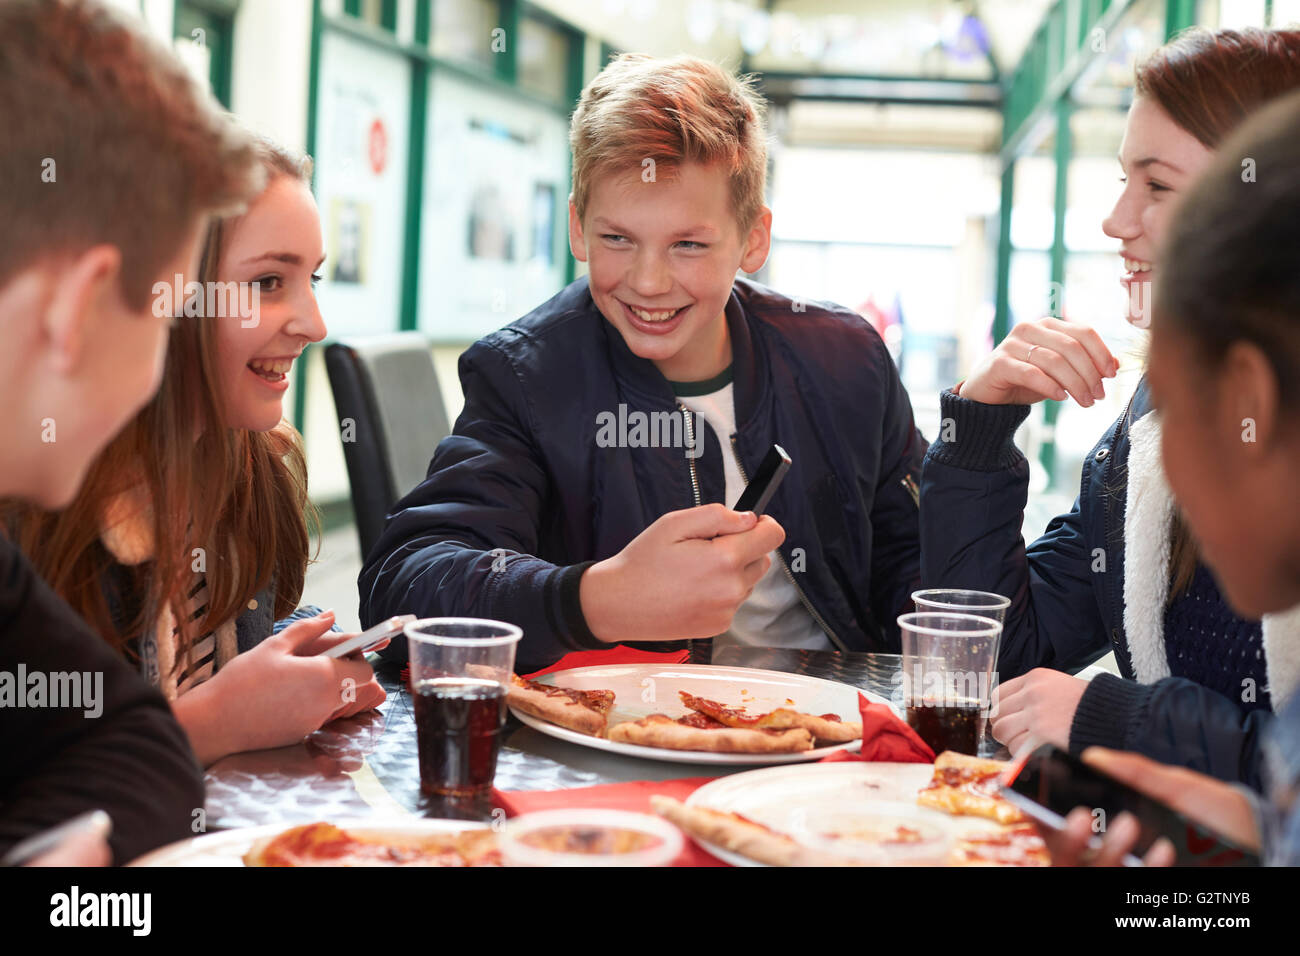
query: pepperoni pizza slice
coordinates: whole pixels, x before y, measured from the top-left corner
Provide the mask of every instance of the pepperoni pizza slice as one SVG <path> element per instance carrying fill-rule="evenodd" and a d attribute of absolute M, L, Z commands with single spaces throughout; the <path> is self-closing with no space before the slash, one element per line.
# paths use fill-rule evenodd
<path fill-rule="evenodd" d="M 741 708 L 729 707 L 718 702 L 679 691 L 682 702 L 692 710 L 705 715 L 729 727 L 740 729 L 778 729 L 801 728 L 807 731 L 815 740 L 832 743 L 845 743 L 862 737 L 862 726 L 860 722 L 842 721 L 837 714 L 828 713 L 818 716 L 799 712 L 788 708 L 780 708 L 760 715 L 751 715 Z"/>
<path fill-rule="evenodd" d="M 397 838 L 355 835 L 329 823 L 314 823 L 291 828 L 254 844 L 243 858 L 247 866 L 286 867 L 319 866 L 411 866 L 452 867 L 501 865 L 501 858 L 491 829 L 472 829 L 457 833 L 433 834 Z"/>
<path fill-rule="evenodd" d="M 520 711 L 569 729 L 602 738 L 606 732 L 608 715 L 614 704 L 615 694 L 610 690 L 581 690 L 556 687 L 512 675 L 511 685 L 507 691 L 507 703 Z"/>
<path fill-rule="evenodd" d="M 1003 827 L 996 831 L 966 834 L 959 839 L 950 856 L 949 863 L 954 866 L 1051 866 L 1051 858 L 1047 847 L 1033 823 L 1020 823 Z"/>
<path fill-rule="evenodd" d="M 693 712 L 677 719 L 657 713 L 641 719 L 617 724 L 608 731 L 610 741 L 667 749 L 724 753 L 764 754 L 800 752 L 813 749 L 813 737 L 807 730 L 798 727 L 776 728 L 738 728 L 730 727 L 704 714 Z"/>
<path fill-rule="evenodd" d="M 968 815 L 988 818 L 1004 824 L 1022 823 L 1028 820 L 1020 810 L 999 795 L 999 778 L 1009 765 L 1004 762 L 976 757 L 945 750 L 936 758 L 931 782 L 918 793 L 918 803 L 953 815 Z"/>

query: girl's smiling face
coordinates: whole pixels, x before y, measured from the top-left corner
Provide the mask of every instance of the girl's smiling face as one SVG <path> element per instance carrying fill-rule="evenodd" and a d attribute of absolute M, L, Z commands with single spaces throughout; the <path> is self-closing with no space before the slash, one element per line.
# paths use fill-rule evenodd
<path fill-rule="evenodd" d="M 1109 216 L 1103 221 L 1103 231 L 1112 238 L 1120 239 L 1124 273 L 1120 281 L 1128 295 L 1128 321 L 1140 329 L 1150 327 L 1153 272 L 1165 233 L 1183 195 L 1210 162 L 1214 153 L 1178 124 L 1148 96 L 1136 97 L 1129 111 L 1119 157 L 1124 188 Z"/>
<path fill-rule="evenodd" d="M 287 175 L 277 175 L 244 215 L 230 223 L 222 244 L 217 282 L 248 283 L 257 289 L 256 309 L 252 316 L 217 318 L 215 342 L 223 424 L 230 428 L 266 431 L 275 427 L 283 418 L 283 397 L 288 388 L 287 372 L 308 343 L 322 340 L 327 332 L 319 310 L 314 288 L 324 257 L 320 217 L 308 184 Z"/>

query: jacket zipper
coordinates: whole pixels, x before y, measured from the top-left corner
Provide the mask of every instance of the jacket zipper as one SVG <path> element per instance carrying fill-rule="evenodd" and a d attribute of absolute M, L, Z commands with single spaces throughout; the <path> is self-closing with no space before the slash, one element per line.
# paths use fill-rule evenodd
<path fill-rule="evenodd" d="M 794 578 L 792 572 L 778 548 L 775 552 L 780 564 L 801 602 L 810 615 L 832 642 L 844 652 L 847 648 L 812 605 Z M 749 480 L 742 462 L 738 453 L 736 437 L 733 433 L 730 437 L 731 449 L 743 481 L 748 484 Z"/>
<path fill-rule="evenodd" d="M 682 412 L 683 416 L 685 435 L 691 451 L 697 451 L 697 446 L 691 412 L 682 402 L 678 401 L 677 406 Z M 701 506 L 701 494 L 695 464 L 695 458 L 687 455 L 687 462 L 695 507 Z M 695 639 L 688 639 L 688 663 L 695 663 L 697 658 L 696 643 Z M 708 639 L 711 648 L 712 638 Z"/>
<path fill-rule="evenodd" d="M 915 506 L 919 509 L 919 488 L 916 482 L 910 474 L 907 474 L 899 482 L 913 501 Z"/>
<path fill-rule="evenodd" d="M 677 407 L 682 410 L 683 415 L 686 438 L 691 450 L 696 450 L 696 442 L 691 413 L 684 403 L 677 401 Z M 695 464 L 695 458 L 688 455 L 687 460 L 693 495 L 694 505 L 698 507 L 702 503 L 701 496 Z"/>

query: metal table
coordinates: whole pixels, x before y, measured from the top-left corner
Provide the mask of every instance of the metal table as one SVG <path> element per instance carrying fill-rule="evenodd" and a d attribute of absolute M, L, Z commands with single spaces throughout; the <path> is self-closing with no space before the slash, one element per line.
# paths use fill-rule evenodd
<path fill-rule="evenodd" d="M 380 663 L 375 672 L 389 697 L 377 711 L 334 722 L 292 746 L 232 755 L 212 765 L 207 772 L 206 826 L 215 829 L 271 824 L 291 825 L 322 819 L 376 815 L 485 818 L 492 814 L 492 805 L 449 806 L 445 801 L 433 802 L 421 795 L 412 702 L 397 665 Z M 665 780 L 702 774 L 721 775 L 751 768 L 736 766 L 700 766 L 627 757 L 559 740 L 526 727 L 511 715 L 505 728 L 495 781 L 498 790 L 554 790 L 637 780 Z M 712 652 L 713 664 L 752 667 L 831 679 L 890 698 L 900 685 L 901 658 L 897 655 L 756 648 L 724 647 Z"/>

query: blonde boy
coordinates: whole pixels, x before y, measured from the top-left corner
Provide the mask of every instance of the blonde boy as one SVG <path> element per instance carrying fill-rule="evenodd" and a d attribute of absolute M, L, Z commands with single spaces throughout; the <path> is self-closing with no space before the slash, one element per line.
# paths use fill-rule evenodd
<path fill-rule="evenodd" d="M 400 503 L 360 578 L 362 621 L 403 610 L 423 614 L 469 614 L 512 621 L 524 627 L 520 671 L 549 663 L 570 650 L 633 641 L 689 641 L 844 650 L 896 648 L 895 622 L 918 578 L 916 480 L 925 447 L 886 347 L 862 318 L 839 307 L 790 299 L 736 275 L 761 269 L 770 248 L 771 211 L 763 204 L 767 157 L 761 102 L 747 83 L 705 60 L 624 55 L 607 66 L 585 89 L 572 121 L 573 179 L 569 228 L 571 249 L 590 273 L 522 319 L 480 341 L 461 357 L 460 373 L 467 403 L 452 435 L 438 447 L 427 479 Z M 728 510 L 773 443 L 783 445 L 795 463 L 763 518 Z"/>

